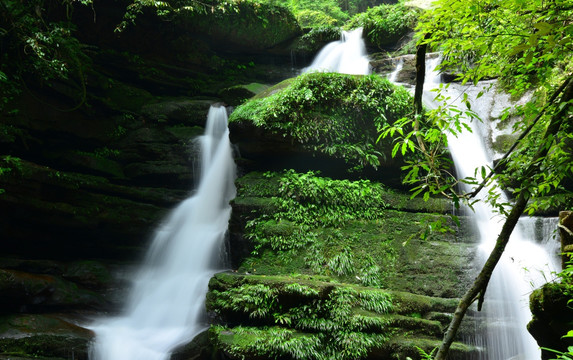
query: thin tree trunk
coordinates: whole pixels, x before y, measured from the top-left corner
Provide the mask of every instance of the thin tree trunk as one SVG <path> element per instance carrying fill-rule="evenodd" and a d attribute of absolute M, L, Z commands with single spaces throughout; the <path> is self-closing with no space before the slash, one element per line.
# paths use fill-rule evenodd
<path fill-rule="evenodd" d="M 420 148 L 425 155 L 426 149 L 424 142 L 422 138 L 418 133 L 419 129 L 419 119 L 423 111 L 423 106 L 422 99 L 426 68 L 425 65 L 425 60 L 427 48 L 427 43 L 422 43 L 417 47 L 416 56 L 416 81 L 414 97 L 414 108 L 415 112 L 414 129 L 416 133 L 416 139 Z M 428 33 L 425 38 L 429 37 Z"/>
<path fill-rule="evenodd" d="M 492 274 L 509 240 L 510 236 L 526 206 L 529 199 L 529 191 L 520 192 L 512 209 L 506 220 L 498 237 L 494 248 L 488 258 L 480 273 L 476 278 L 472 286 L 461 299 L 455 312 L 451 322 L 445 334 L 441 345 L 436 355 L 435 360 L 443 360 L 447 359 L 447 355 L 450 347 L 454 340 L 462 320 L 470 305 L 478 298 L 478 310 L 481 310 L 486 289 Z M 552 117 L 549 125 L 544 135 L 544 140 L 546 141 L 554 136 L 565 121 L 570 104 L 564 106 L 556 113 Z M 549 146 L 542 146 L 535 155 L 529 165 L 524 174 L 524 179 L 529 178 L 539 167 L 539 161 L 546 157 L 551 147 Z M 569 77 L 566 81 L 567 86 L 560 101 L 560 104 L 567 104 L 573 97 L 573 79 Z"/>

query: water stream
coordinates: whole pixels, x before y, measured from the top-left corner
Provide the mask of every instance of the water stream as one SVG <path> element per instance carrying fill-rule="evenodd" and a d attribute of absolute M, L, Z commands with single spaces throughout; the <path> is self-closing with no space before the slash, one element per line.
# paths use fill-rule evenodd
<path fill-rule="evenodd" d="M 96 334 L 96 339 L 90 350 L 90 360 L 167 360 L 174 348 L 187 342 L 208 326 L 204 321 L 204 300 L 209 279 L 223 267 L 222 254 L 231 209 L 229 202 L 235 195 L 234 179 L 235 171 L 227 125 L 227 115 L 225 107 L 210 107 L 204 135 L 198 138 L 201 150 L 201 171 L 199 183 L 194 195 L 182 202 L 169 216 L 157 231 L 144 263 L 135 279 L 134 285 L 123 313 L 120 317 L 99 320 L 90 327 Z"/>
<path fill-rule="evenodd" d="M 332 42 L 326 45 L 317 55 L 310 66 L 302 70 L 305 72 L 314 71 L 335 72 L 347 74 L 366 75 L 370 73 L 370 66 L 364 41 L 362 37 L 363 29 L 358 28 L 351 31 L 343 31 L 341 35 L 341 40 Z"/>
<path fill-rule="evenodd" d="M 477 330 L 472 343 L 484 350 L 480 359 L 497 360 L 517 359 L 524 360 L 540 360 L 540 351 L 536 342 L 525 328 L 531 317 L 529 306 L 529 295 L 532 290 L 546 282 L 551 276 L 551 271 L 556 270 L 558 266 L 556 255 L 548 252 L 548 246 L 542 246 L 536 239 L 535 229 L 530 224 L 536 220 L 529 218 L 522 218 L 514 230 L 507 247 L 493 274 L 488 287 L 482 312 L 483 328 Z M 488 145 L 485 127 L 495 107 L 500 105 L 503 96 L 491 89 L 480 101 L 472 104 L 472 108 L 485 121 L 482 123 L 474 121 L 469 124 L 473 132 L 465 131 L 457 136 L 448 136 L 448 144 L 459 178 L 475 176 L 475 169 L 483 166 L 492 167 L 491 152 Z M 479 237 L 478 268 L 483 264 L 493 248 L 504 221 L 503 217 L 498 215 L 483 201 L 479 201 L 474 207 L 474 213 L 471 217 L 476 233 Z M 483 87 L 463 86 L 452 83 L 445 91 L 455 105 L 462 109 L 461 100 L 463 92 L 476 95 Z M 425 84 L 425 102 L 432 107 L 433 95 L 428 91 L 438 86 L 439 76 L 434 69 L 440 59 L 428 60 L 428 78 Z M 500 202 L 509 202 L 494 183 L 490 188 L 482 189 L 480 200 L 490 191 L 498 193 Z M 471 186 L 462 183 L 462 192 L 471 192 Z"/>

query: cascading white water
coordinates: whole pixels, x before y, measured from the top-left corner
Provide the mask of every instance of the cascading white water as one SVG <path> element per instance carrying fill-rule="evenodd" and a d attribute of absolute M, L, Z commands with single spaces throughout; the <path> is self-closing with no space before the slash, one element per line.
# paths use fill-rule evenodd
<path fill-rule="evenodd" d="M 204 300 L 209 279 L 222 267 L 222 252 L 231 209 L 229 202 L 235 195 L 234 181 L 235 171 L 228 131 L 226 110 L 223 106 L 209 109 L 205 134 L 199 138 L 202 156 L 200 181 L 195 194 L 181 203 L 170 215 L 162 226 L 158 229 L 144 264 L 136 278 L 135 283 L 123 315 L 98 321 L 90 327 L 96 334 L 96 339 L 90 350 L 90 360 L 167 360 L 174 348 L 189 341 L 207 326 L 202 322 L 204 314 Z"/>
<path fill-rule="evenodd" d="M 399 74 L 403 67 L 404 61 L 404 59 L 400 57 L 396 63 L 395 69 L 390 73 L 388 75 L 388 80 L 393 83 L 396 83 L 397 78 Z"/>
<path fill-rule="evenodd" d="M 524 231 L 527 220 L 520 220 L 511 237 L 509 243 L 492 276 L 486 294 L 482 315 L 484 319 L 484 328 L 475 335 L 474 344 L 484 349 L 481 359 L 496 360 L 518 359 L 525 360 L 540 360 L 540 350 L 534 339 L 527 331 L 526 326 L 531 317 L 529 309 L 529 295 L 532 290 L 546 282 L 551 272 L 557 269 L 556 258 L 548 253 L 545 248 L 534 242 L 535 235 Z M 459 178 L 475 177 L 475 170 L 483 166 L 492 167 L 492 161 L 484 140 L 482 124 L 474 121 L 470 124 L 472 132 L 466 131 L 456 137 L 448 135 L 448 144 Z M 479 253 L 479 268 L 484 263 L 494 246 L 503 224 L 504 219 L 493 212 L 491 208 L 482 200 L 474 205 L 473 221 L 480 240 Z M 437 58 L 427 62 L 428 78 L 425 84 L 425 102 L 432 108 L 433 97 L 428 91 L 437 87 L 439 76 L 434 69 L 441 59 Z M 480 102 L 472 104 L 472 108 L 485 122 L 489 117 L 493 106 L 499 98 L 498 94 L 481 97 Z M 460 101 L 454 101 L 462 98 L 462 92 L 479 92 L 481 88 L 451 84 L 445 92 L 459 108 L 463 107 Z M 495 185 L 481 190 L 482 198 L 490 189 L 500 194 L 499 202 L 509 202 Z M 462 183 L 462 192 L 471 192 L 471 186 Z"/>
<path fill-rule="evenodd" d="M 369 60 L 366 53 L 366 48 L 362 36 L 362 28 L 358 28 L 351 31 L 342 31 L 341 40 L 332 42 L 326 45 L 317 55 L 310 66 L 302 70 L 305 72 L 314 71 L 335 72 L 347 74 L 366 75 L 370 73 L 370 67 Z"/>

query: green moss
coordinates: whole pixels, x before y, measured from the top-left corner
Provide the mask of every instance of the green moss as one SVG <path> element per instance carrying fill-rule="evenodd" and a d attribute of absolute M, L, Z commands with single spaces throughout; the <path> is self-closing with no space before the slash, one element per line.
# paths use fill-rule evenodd
<path fill-rule="evenodd" d="M 269 96 L 255 98 L 238 107 L 230 116 L 229 122 L 244 122 L 290 138 L 306 149 L 332 157 L 343 159 L 349 163 L 359 167 L 367 165 L 376 167 L 391 156 L 390 151 L 383 142 L 377 142 L 379 127 L 388 122 L 391 123 L 409 113 L 411 109 L 410 95 L 404 88 L 395 86 L 383 78 L 376 75 L 368 76 L 359 76 L 329 73 L 309 73 L 298 77 L 285 87 L 274 93 L 272 88 L 268 90 Z"/>
<path fill-rule="evenodd" d="M 390 209 L 387 200 L 396 207 L 411 209 L 426 206 L 425 210 L 445 207 L 445 201 L 438 201 L 434 204 L 413 201 L 409 203 L 405 194 L 399 194 L 373 182 L 337 180 L 316 176 L 312 173 L 300 174 L 289 171 L 280 173 L 251 173 L 237 180 L 238 193 L 234 203 L 234 210 L 244 214 L 246 223 L 245 236 L 253 242 L 255 252 L 243 261 L 237 271 L 244 273 L 276 275 L 283 274 L 310 274 L 327 276 L 339 281 L 374 286 L 390 286 L 396 289 L 450 297 L 456 296 L 464 289 L 464 283 L 460 282 L 461 274 L 471 262 L 469 244 L 450 245 L 457 241 L 454 233 L 435 231 L 426 233 L 428 226 L 439 223 L 455 226 L 449 217 L 441 215 L 398 211 Z M 419 237 L 425 234 L 425 241 Z"/>
<path fill-rule="evenodd" d="M 208 297 L 208 307 L 223 316 L 248 317 L 251 323 L 256 319 L 257 327 L 241 327 L 230 328 L 219 326 L 212 327 L 212 334 L 227 351 L 239 356 L 247 355 L 284 356 L 303 359 L 352 359 L 364 356 L 369 348 L 386 339 L 387 319 L 381 316 L 392 309 L 391 296 L 382 290 L 369 290 L 355 286 L 335 285 L 302 277 L 298 278 L 248 276 L 243 278 L 241 284 L 225 290 L 213 281 L 210 285 L 211 290 Z"/>
<path fill-rule="evenodd" d="M 126 84 L 116 80 L 108 79 L 104 96 L 99 99 L 112 109 L 120 111 L 125 111 L 136 112 L 140 110 L 142 106 L 150 102 L 155 99 L 148 91 Z"/>
<path fill-rule="evenodd" d="M 223 273 L 217 275 L 210 281 L 207 307 L 222 317 L 244 325 L 232 327 L 212 326 L 210 332 L 212 340 L 221 348 L 237 357 L 256 358 L 260 357 L 267 358 L 285 357 L 291 359 L 363 359 L 369 354 L 387 354 L 372 358 L 390 358 L 388 354 L 402 354 L 417 355 L 416 345 L 429 352 L 440 342 L 444 324 L 439 321 L 428 319 L 434 314 L 454 311 L 458 300 L 450 300 L 399 292 L 380 290 L 365 287 L 334 282 L 312 276 L 269 276 Z M 476 352 L 474 348 L 454 343 L 454 353 L 459 354 Z M 292 346 L 301 352 L 295 354 Z"/>
<path fill-rule="evenodd" d="M 492 144 L 492 149 L 500 153 L 505 153 L 509 150 L 516 140 L 517 139 L 517 135 L 507 134 L 501 134 L 496 137 Z"/>
<path fill-rule="evenodd" d="M 409 32 L 413 31 L 420 13 L 419 9 L 408 7 L 401 3 L 393 5 L 384 4 L 376 7 L 370 8 L 365 12 L 355 15 L 348 23 L 345 27 L 352 28 L 363 27 L 365 36 L 368 42 L 380 48 L 383 48 L 394 45 Z"/>
<path fill-rule="evenodd" d="M 377 353 L 374 354 L 373 358 L 404 359 L 408 358 L 417 359 L 423 358 L 420 353 L 430 354 L 432 351 L 435 356 L 436 349 L 441 345 L 441 341 L 433 338 L 412 336 L 401 336 L 392 338 L 390 341 L 379 349 L 379 353 L 383 354 L 381 357 L 376 357 Z M 453 359 L 469 359 L 477 357 L 480 355 L 481 349 L 463 344 L 458 342 L 455 342 L 450 346 L 449 357 Z"/>
<path fill-rule="evenodd" d="M 338 27 L 327 25 L 314 27 L 312 29 L 301 37 L 299 39 L 294 46 L 293 50 L 299 53 L 307 53 L 312 54 L 316 53 L 327 44 L 333 41 L 340 40 L 341 34 L 341 29 Z"/>
<path fill-rule="evenodd" d="M 282 81 L 268 88 L 254 96 L 252 100 L 264 99 L 265 98 L 275 94 L 285 89 L 291 85 L 296 79 L 297 78 L 290 78 Z"/>
<path fill-rule="evenodd" d="M 434 321 L 421 318 L 421 314 L 418 313 L 414 313 L 409 316 L 397 315 L 387 315 L 389 326 L 394 327 L 402 332 L 406 332 L 411 335 L 422 336 L 432 336 L 438 338 L 443 334 L 442 325 L 439 321 Z"/>

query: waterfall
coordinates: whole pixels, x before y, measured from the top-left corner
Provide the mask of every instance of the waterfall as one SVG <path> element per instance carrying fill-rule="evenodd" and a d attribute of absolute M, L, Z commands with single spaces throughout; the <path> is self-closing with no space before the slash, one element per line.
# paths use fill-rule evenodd
<path fill-rule="evenodd" d="M 388 80 L 393 83 L 397 83 L 396 82 L 398 75 L 403 68 L 404 60 L 403 58 L 399 58 L 397 62 L 396 61 L 396 66 L 394 70 L 390 73 L 388 75 Z"/>
<path fill-rule="evenodd" d="M 167 360 L 174 348 L 187 342 L 208 326 L 204 322 L 204 301 L 208 282 L 214 273 L 222 268 L 222 250 L 231 210 L 229 202 L 235 195 L 234 181 L 235 169 L 229 139 L 226 108 L 222 107 L 210 107 L 204 135 L 198 138 L 202 156 L 200 180 L 195 194 L 181 203 L 168 217 L 162 226 L 157 230 L 146 259 L 136 278 L 123 315 L 116 318 L 105 319 L 95 322 L 90 328 L 96 332 L 96 339 L 90 350 L 90 360 Z"/>
<path fill-rule="evenodd" d="M 507 247 L 495 270 L 489 283 L 482 312 L 483 328 L 477 329 L 474 344 L 485 349 L 480 359 L 495 360 L 518 359 L 523 360 L 537 360 L 541 358 L 539 347 L 525 327 L 532 317 L 529 310 L 529 294 L 548 280 L 550 272 L 558 268 L 557 259 L 535 240 L 535 229 L 530 225 L 532 218 L 522 218 L 514 230 Z M 472 132 L 465 131 L 457 136 L 448 135 L 448 144 L 459 178 L 475 177 L 475 170 L 483 166 L 492 167 L 491 151 L 487 147 L 484 134 L 484 127 L 492 112 L 494 106 L 499 106 L 500 94 L 496 94 L 491 89 L 489 95 L 482 96 L 479 102 L 472 104 L 472 108 L 485 121 L 481 123 L 471 122 Z M 476 232 L 480 238 L 478 268 L 481 268 L 494 246 L 504 221 L 503 217 L 497 214 L 482 200 L 475 204 L 472 218 Z M 425 103 L 432 108 L 432 96 L 427 93 L 439 83 L 439 76 L 434 69 L 441 59 L 437 58 L 428 61 L 428 78 L 425 85 Z M 451 84 L 445 91 L 451 100 L 461 99 L 463 92 L 477 93 L 481 88 L 456 84 Z M 510 202 L 495 183 L 488 188 L 484 188 L 480 193 L 482 197 L 490 191 L 494 191 L 500 195 L 498 202 Z M 471 186 L 462 183 L 462 192 L 471 192 Z M 460 109 L 464 106 L 459 100 L 456 104 Z"/>
<path fill-rule="evenodd" d="M 310 66 L 304 69 L 303 72 L 315 71 L 334 72 L 349 74 L 366 75 L 370 73 L 370 69 L 369 60 L 366 53 L 366 48 L 362 36 L 362 27 L 351 31 L 342 31 L 341 40 L 332 42 L 326 45 L 317 55 Z"/>

